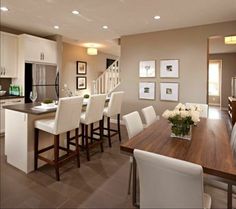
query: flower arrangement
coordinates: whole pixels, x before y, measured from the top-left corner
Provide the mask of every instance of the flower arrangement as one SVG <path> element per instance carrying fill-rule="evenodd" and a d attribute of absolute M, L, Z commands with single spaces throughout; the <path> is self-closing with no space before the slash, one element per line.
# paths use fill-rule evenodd
<path fill-rule="evenodd" d="M 175 109 L 171 111 L 170 110 L 166 110 L 162 115 L 164 118 L 168 119 L 172 126 L 171 128 L 172 134 L 171 136 L 175 137 L 188 138 L 188 139 L 191 138 L 191 132 L 190 134 L 191 127 L 194 123 L 195 126 L 200 120 L 200 112 L 202 111 L 199 105 L 192 105 L 188 107 L 180 103 L 175 107 Z"/>

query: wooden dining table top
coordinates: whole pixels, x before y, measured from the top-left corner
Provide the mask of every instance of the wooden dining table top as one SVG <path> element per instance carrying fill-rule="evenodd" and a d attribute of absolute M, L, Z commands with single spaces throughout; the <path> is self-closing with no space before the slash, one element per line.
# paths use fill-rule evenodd
<path fill-rule="evenodd" d="M 201 165 L 205 173 L 226 179 L 236 181 L 236 162 L 235 162 L 230 144 L 230 138 L 224 120 L 220 119 L 215 119 L 201 118 L 201 121 L 197 125 L 192 127 L 192 136 L 191 140 L 175 138 L 171 138 L 171 127 L 167 119 L 162 118 L 145 129 L 139 134 L 135 136 L 120 146 L 121 151 L 131 154 L 133 153 L 134 149 L 142 150 L 190 162 Z"/>

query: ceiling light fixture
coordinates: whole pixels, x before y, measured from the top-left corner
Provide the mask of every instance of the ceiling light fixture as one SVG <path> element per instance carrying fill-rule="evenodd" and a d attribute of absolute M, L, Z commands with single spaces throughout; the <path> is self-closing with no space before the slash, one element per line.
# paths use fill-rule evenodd
<path fill-rule="evenodd" d="M 92 47 L 88 47 L 90 48 L 87 48 L 87 54 L 90 55 L 97 55 L 98 53 L 98 52 L 97 48 Z"/>
<path fill-rule="evenodd" d="M 236 36 L 226 36 L 228 37 L 224 37 L 225 44 L 236 44 Z"/>
<path fill-rule="evenodd" d="M 156 15 L 158 16 L 154 16 L 155 21 L 156 20 L 160 19 L 160 16 Z"/>
<path fill-rule="evenodd" d="M 101 27 L 104 29 L 108 29 L 108 27 L 109 26 L 105 25 Z"/>
<path fill-rule="evenodd" d="M 73 9 L 72 14 L 77 15 L 81 14 L 78 12 L 80 11 L 75 10 L 74 11 Z"/>
<path fill-rule="evenodd" d="M 54 29 L 59 29 L 59 27 L 60 26 L 56 25 L 55 24 Z"/>
<path fill-rule="evenodd" d="M 0 10 L 4 12 L 5 12 L 10 10 L 8 8 L 3 6 L 4 7 L 0 7 Z"/>

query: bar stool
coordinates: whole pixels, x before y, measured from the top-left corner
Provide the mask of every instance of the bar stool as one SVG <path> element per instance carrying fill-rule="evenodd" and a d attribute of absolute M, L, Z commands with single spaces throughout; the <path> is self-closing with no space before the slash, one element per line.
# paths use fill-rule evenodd
<path fill-rule="evenodd" d="M 34 161 L 35 171 L 38 167 L 38 159 L 42 160 L 46 162 L 55 167 L 56 176 L 56 180 L 59 181 L 60 179 L 59 172 L 59 168 L 61 164 L 67 161 L 72 158 L 77 157 L 77 166 L 80 167 L 79 151 L 78 140 L 78 130 L 83 101 L 83 97 L 70 97 L 66 98 L 60 98 L 55 118 L 40 119 L 35 121 L 35 136 L 34 157 L 35 163 Z M 70 150 L 59 145 L 59 135 L 66 132 L 71 130 L 75 130 L 76 140 L 76 147 L 75 151 Z M 39 143 L 39 130 L 50 133 L 54 135 L 54 145 L 49 146 L 40 150 L 38 149 Z M 54 148 L 54 160 L 50 160 L 38 154 L 40 154 L 49 150 Z M 59 149 L 67 152 L 67 154 L 59 158 Z"/>
<path fill-rule="evenodd" d="M 109 147 L 111 147 L 111 137 L 112 137 L 118 134 L 119 136 L 119 141 L 121 141 L 120 121 L 120 117 L 122 101 L 124 92 L 122 91 L 118 92 L 113 92 L 111 95 L 110 101 L 109 102 L 108 107 L 104 108 L 103 114 L 106 118 L 107 116 L 107 128 L 104 127 L 104 130 L 107 130 L 107 135 L 104 134 L 105 137 L 109 137 L 108 138 Z M 110 128 L 110 118 L 114 116 L 117 116 L 117 130 L 113 129 Z M 111 134 L 111 131 L 115 133 Z"/>
<path fill-rule="evenodd" d="M 86 111 L 81 114 L 80 120 L 82 127 L 82 135 L 81 133 L 82 139 L 82 148 L 86 150 L 87 160 L 90 161 L 90 148 L 94 147 L 100 144 L 101 150 L 103 153 L 103 111 L 105 103 L 106 98 L 106 94 L 101 94 L 99 95 L 92 95 L 88 101 Z M 99 139 L 93 137 L 95 129 L 94 128 L 94 123 L 96 123 L 99 122 L 99 135 L 100 135 Z M 68 145 L 74 145 L 76 144 L 72 142 L 73 138 L 69 138 L 67 141 Z M 90 125 L 90 137 L 89 135 L 88 129 Z M 89 144 L 89 140 L 90 138 L 90 142 Z"/>

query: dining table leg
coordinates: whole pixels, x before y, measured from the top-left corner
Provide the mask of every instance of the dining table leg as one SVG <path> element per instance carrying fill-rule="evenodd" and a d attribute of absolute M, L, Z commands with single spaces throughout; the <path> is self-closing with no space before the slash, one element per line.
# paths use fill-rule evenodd
<path fill-rule="evenodd" d="M 232 184 L 228 183 L 228 187 L 227 198 L 227 207 L 228 209 L 232 209 Z"/>

